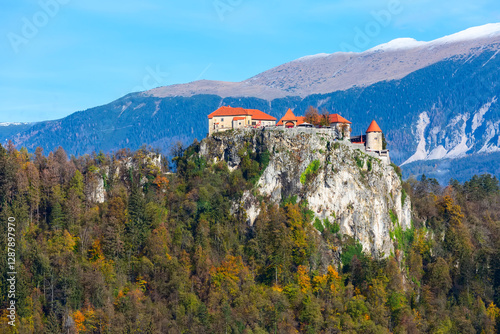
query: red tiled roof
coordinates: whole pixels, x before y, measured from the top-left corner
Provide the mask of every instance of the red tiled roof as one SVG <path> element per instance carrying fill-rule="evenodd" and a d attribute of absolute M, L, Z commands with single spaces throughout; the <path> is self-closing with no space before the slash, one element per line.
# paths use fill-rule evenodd
<path fill-rule="evenodd" d="M 367 128 L 366 133 L 373 132 L 382 132 L 382 131 L 378 125 L 375 121 L 376 120 L 373 120 L 370 125 L 368 129 Z"/>
<path fill-rule="evenodd" d="M 234 116 L 233 121 L 241 120 L 245 120 L 245 117 L 235 117 Z"/>
<path fill-rule="evenodd" d="M 294 114 L 291 109 L 288 109 L 284 116 L 280 121 L 294 121 L 296 120 L 296 116 Z"/>
<path fill-rule="evenodd" d="M 331 114 L 330 116 L 329 114 L 329 119 L 330 123 L 343 123 L 352 124 L 352 123 L 338 114 Z"/>
<path fill-rule="evenodd" d="M 273 117 L 259 110 L 252 109 L 234 108 L 227 106 L 223 106 L 208 115 L 209 120 L 210 119 L 216 116 L 220 117 L 223 116 L 252 116 L 252 119 L 257 120 L 272 120 L 276 121 L 276 118 Z"/>
<path fill-rule="evenodd" d="M 294 115 L 294 114 L 291 109 L 288 109 L 288 110 L 285 114 L 276 125 L 283 125 L 283 122 L 290 121 L 297 121 L 297 125 L 302 123 L 303 123 L 303 121 L 304 117 L 300 116 L 298 117 Z M 301 122 L 299 124 L 299 118 L 301 119 Z"/>
<path fill-rule="evenodd" d="M 265 113 L 259 110 L 253 109 L 244 109 L 252 116 L 252 120 L 260 120 L 271 121 L 275 121 L 277 120 L 276 118 Z"/>
<path fill-rule="evenodd" d="M 209 120 L 215 116 L 244 116 L 248 115 L 248 112 L 244 111 L 246 110 L 242 108 L 235 108 L 224 106 L 223 106 L 218 109 L 210 114 L 208 116 Z"/>

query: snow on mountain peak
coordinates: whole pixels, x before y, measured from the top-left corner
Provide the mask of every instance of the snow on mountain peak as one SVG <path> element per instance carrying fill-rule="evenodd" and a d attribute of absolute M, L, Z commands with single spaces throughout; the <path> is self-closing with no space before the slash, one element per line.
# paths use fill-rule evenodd
<path fill-rule="evenodd" d="M 500 36 L 500 23 L 492 23 L 470 28 L 463 31 L 427 42 L 423 41 L 419 41 L 413 38 L 397 38 L 387 43 L 381 44 L 363 52 L 364 53 L 386 51 L 406 50 L 415 48 L 440 44 L 456 43 L 457 42 Z M 294 60 L 299 62 L 325 58 L 334 54 L 321 53 L 314 55 L 307 56 Z"/>
<path fill-rule="evenodd" d="M 401 50 L 415 48 L 426 44 L 426 42 L 424 42 L 418 41 L 412 38 L 398 38 L 387 43 L 379 45 L 373 48 L 368 50 L 367 52 L 378 51 Z"/>
<path fill-rule="evenodd" d="M 324 53 L 320 53 L 318 54 L 306 56 L 296 59 L 296 61 L 306 61 L 311 60 L 317 58 L 322 58 L 330 56 L 332 54 Z"/>
<path fill-rule="evenodd" d="M 469 40 L 492 37 L 500 35 L 500 23 L 492 23 L 484 25 L 470 28 L 463 31 L 434 40 L 432 43 L 447 43 L 464 41 Z"/>
<path fill-rule="evenodd" d="M 1 122 L 0 125 L 0 127 L 17 126 L 22 125 L 26 125 L 30 123 L 26 122 Z"/>
<path fill-rule="evenodd" d="M 398 38 L 387 43 L 376 46 L 366 51 L 366 52 L 381 51 L 389 51 L 409 49 L 430 45 L 451 43 L 493 37 L 500 35 L 500 23 L 493 23 L 467 29 L 463 31 L 450 35 L 428 42 L 418 41 L 412 38 Z"/>

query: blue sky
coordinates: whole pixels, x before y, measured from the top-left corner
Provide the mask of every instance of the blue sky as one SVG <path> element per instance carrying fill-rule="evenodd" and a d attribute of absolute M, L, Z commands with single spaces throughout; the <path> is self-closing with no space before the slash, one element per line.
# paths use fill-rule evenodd
<path fill-rule="evenodd" d="M 358 50 L 364 50 L 399 37 L 408 37 L 427 41 L 460 31 L 470 27 L 500 21 L 500 3 L 496 0 L 455 1 L 405 0 L 312 1 L 300 0 L 189 0 L 185 1 L 157 0 L 127 0 L 115 1 L 81 0 L 3 1 L 0 16 L 0 122 L 37 121 L 61 118 L 73 112 L 108 103 L 130 92 L 201 79 L 240 81 L 273 67 L 306 55 L 339 51 L 348 46 Z M 360 44 L 356 37 L 357 31 L 364 31 L 368 26 L 377 28 Z M 383 20 L 377 23 L 376 12 Z"/>

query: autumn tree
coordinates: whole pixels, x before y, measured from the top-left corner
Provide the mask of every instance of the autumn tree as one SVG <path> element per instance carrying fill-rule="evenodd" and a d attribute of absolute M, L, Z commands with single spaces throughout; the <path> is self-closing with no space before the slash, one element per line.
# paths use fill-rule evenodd
<path fill-rule="evenodd" d="M 315 107 L 310 106 L 306 112 L 305 115 L 304 121 L 308 123 L 316 125 L 319 122 L 320 118 L 319 114 L 318 109 L 314 108 Z"/>

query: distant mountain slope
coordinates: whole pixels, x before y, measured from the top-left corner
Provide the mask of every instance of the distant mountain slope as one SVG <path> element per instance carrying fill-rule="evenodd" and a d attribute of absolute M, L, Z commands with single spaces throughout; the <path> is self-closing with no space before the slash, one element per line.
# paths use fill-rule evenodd
<path fill-rule="evenodd" d="M 109 104 L 75 113 L 62 119 L 38 123 L 27 130 L 10 137 L 17 146 L 24 146 L 33 152 L 39 145 L 46 151 L 51 151 L 61 145 L 69 154 L 80 155 L 101 150 L 105 152 L 116 151 L 122 148 L 136 149 L 145 143 L 162 150 L 168 150 L 172 142 L 181 141 L 185 143 L 191 142 L 194 137 L 204 136 L 202 129 L 206 128 L 205 117 L 200 117 L 201 110 L 214 110 L 219 106 L 221 99 L 215 96 L 198 96 L 191 98 L 167 98 L 163 99 L 145 98 L 138 94 L 131 94 Z"/>
<path fill-rule="evenodd" d="M 222 105 L 259 109 L 279 118 L 291 107 L 297 115 L 303 115 L 310 105 L 336 112 L 353 122 L 353 135 L 363 134 L 372 119 L 376 120 L 386 134 L 392 158 L 398 164 L 405 164 L 406 175 L 419 175 L 423 171 L 434 173 L 442 180 L 448 181 L 450 176 L 461 179 L 468 179 L 473 169 L 440 168 L 436 162 L 452 159 L 469 159 L 464 163 L 470 163 L 477 156 L 477 163 L 484 162 L 480 170 L 498 172 L 491 164 L 500 159 L 500 155 L 484 155 L 500 151 L 500 56 L 500 37 L 489 27 L 480 34 L 480 28 L 425 44 L 407 40 L 397 40 L 362 54 L 353 54 L 359 59 L 387 59 L 389 51 L 392 61 L 376 70 L 372 68 L 373 62 L 351 66 L 350 76 L 356 67 L 369 73 L 384 72 L 379 78 L 399 75 L 411 69 L 407 65 L 397 68 L 393 67 L 399 62 L 408 64 L 412 61 L 422 67 L 394 80 L 383 80 L 370 85 L 360 84 L 355 87 L 324 93 L 319 92 L 305 96 L 293 95 L 269 99 L 267 93 L 278 90 L 283 91 L 288 86 L 276 84 L 290 79 L 289 74 L 274 71 L 275 84 L 263 84 L 272 76 L 269 71 L 252 79 L 264 83 L 250 88 L 261 87 L 265 93 L 238 97 L 226 96 L 237 84 L 232 83 L 231 89 L 220 94 L 209 94 L 211 89 L 225 89 L 229 86 L 216 86 L 205 80 L 205 88 L 198 92 L 195 84 L 166 87 L 143 93 L 133 93 L 109 104 L 73 114 L 60 120 L 37 123 L 12 135 L 2 137 L 3 141 L 11 139 L 19 146 L 25 146 L 32 152 L 38 145 L 49 151 L 61 145 L 68 153 L 78 155 L 101 150 L 108 152 L 127 147 L 135 150 L 145 143 L 166 152 L 177 140 L 187 144 L 195 138 L 201 139 L 207 135 L 207 115 Z M 423 67 L 422 59 L 432 54 L 432 48 L 438 53 L 453 55 Z M 332 58 L 345 57 L 345 54 L 299 59 L 296 64 L 315 62 L 322 62 Z M 170 96 L 168 90 L 182 89 L 186 96 Z M 305 81 L 297 80 L 296 87 L 305 87 Z M 479 35 L 479 40 L 465 39 Z M 293 72 L 289 63 L 285 68 Z M 307 90 L 297 88 L 301 94 Z M 295 72 L 300 77 L 300 67 Z"/>
<path fill-rule="evenodd" d="M 190 96 L 201 94 L 210 94 L 226 97 L 232 96 L 255 97 L 271 100 L 288 96 L 296 96 L 305 97 L 312 94 L 324 94 L 340 90 L 344 90 L 354 87 L 365 87 L 378 82 L 399 79 L 415 71 L 457 55 L 476 55 L 488 50 L 498 50 L 500 43 L 500 23 L 496 23 L 473 28 L 429 42 L 419 42 L 412 39 L 399 39 L 378 46 L 362 53 L 344 52 L 307 56 L 271 69 L 239 83 L 201 80 L 187 84 L 162 87 L 143 93 L 147 95 L 157 97 Z"/>
<path fill-rule="evenodd" d="M 0 123 L 0 140 L 2 141 L 28 129 L 34 125 L 34 123 Z"/>
<path fill-rule="evenodd" d="M 480 175 L 486 173 L 494 175 L 500 179 L 500 151 L 493 153 L 482 153 L 470 155 L 462 158 L 418 161 L 402 166 L 403 176 L 406 179 L 410 177 L 417 177 L 424 174 L 428 177 L 437 179 L 441 184 L 446 185 L 451 179 L 455 179 L 461 182 L 465 182 L 469 178 L 474 175 Z"/>

